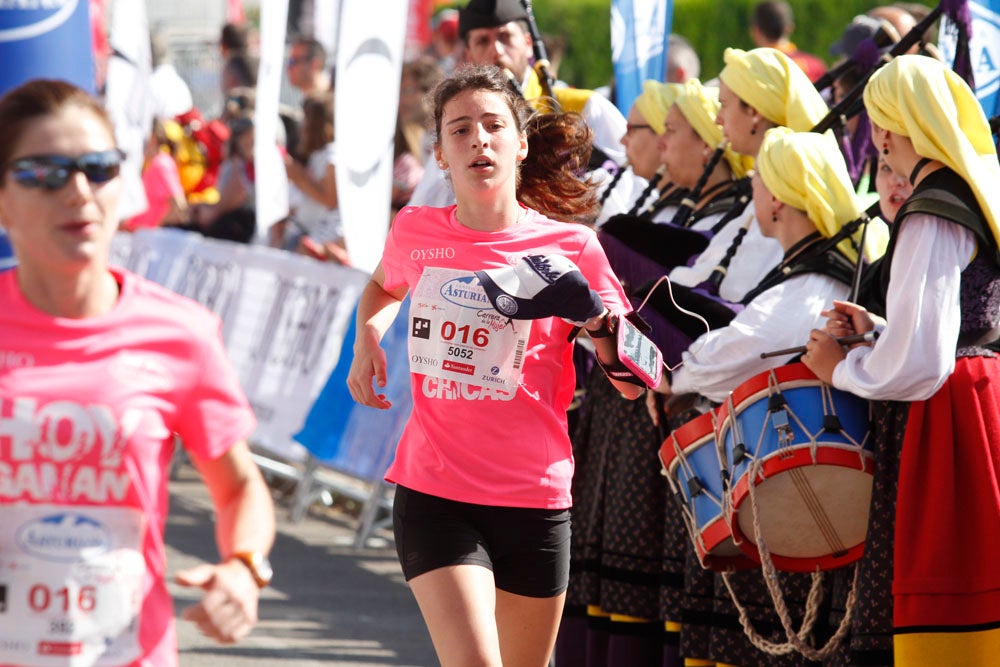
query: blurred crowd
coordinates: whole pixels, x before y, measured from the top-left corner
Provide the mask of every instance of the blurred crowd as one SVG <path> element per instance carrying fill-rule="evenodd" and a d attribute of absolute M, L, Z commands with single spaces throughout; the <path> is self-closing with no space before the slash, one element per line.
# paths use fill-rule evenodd
<path fill-rule="evenodd" d="M 248 243 L 257 237 L 254 204 L 254 106 L 258 63 L 257 36 L 247 24 L 224 24 L 218 38 L 222 108 L 202 109 L 195 106 L 189 86 L 174 67 L 168 43 L 161 34 L 152 35 L 153 85 L 156 115 L 146 148 L 143 178 L 149 210 L 121 223 L 126 232 L 146 227 L 173 226 L 199 232 L 209 237 Z M 267 230 L 267 244 L 327 261 L 351 263 L 338 210 L 333 92 L 335 83 L 334 59 L 317 39 L 299 34 L 289 39 L 284 73 L 301 104 L 280 106 L 277 142 L 283 156 L 289 184 L 290 215 Z M 491 62 L 517 72 L 532 56 L 530 47 L 518 57 L 512 45 L 499 40 L 484 52 L 473 54 L 460 31 L 458 9 L 444 7 L 433 14 L 429 26 L 430 42 L 421 54 L 409 57 L 402 66 L 395 140 L 391 199 L 393 215 L 409 201 L 433 164 L 426 95 L 463 62 Z M 855 48 L 885 26 L 899 35 L 906 34 L 930 9 L 918 3 L 896 3 L 876 8 L 854 19 L 837 42 L 827 47 L 825 59 L 798 47 L 792 40 L 795 23 L 788 3 L 768 1 L 758 3 L 748 18 L 750 36 L 757 47 L 774 47 L 789 56 L 815 82 L 827 72 L 827 60 L 835 65 L 853 57 Z M 594 181 L 604 183 L 629 161 L 634 168 L 614 191 L 606 189 L 601 211 L 586 222 L 597 223 L 632 206 L 650 178 L 627 152 L 628 134 L 624 116 L 610 105 L 601 108 L 602 121 L 589 123 L 595 135 Z M 665 62 L 665 81 L 679 83 L 700 76 L 700 57 L 692 45 L 680 34 L 671 34 Z M 558 77 L 558 67 L 567 42 L 562 34 L 541 34 L 548 59 L 548 73 L 558 89 L 573 89 Z M 848 68 L 834 82 L 826 98 L 832 104 L 850 88 L 852 73 Z M 444 182 L 445 194 L 428 196 L 422 186 L 414 203 L 447 204 L 451 196 Z M 594 91 L 614 103 L 614 80 Z M 934 54 L 933 41 L 927 38 L 913 48 Z"/>

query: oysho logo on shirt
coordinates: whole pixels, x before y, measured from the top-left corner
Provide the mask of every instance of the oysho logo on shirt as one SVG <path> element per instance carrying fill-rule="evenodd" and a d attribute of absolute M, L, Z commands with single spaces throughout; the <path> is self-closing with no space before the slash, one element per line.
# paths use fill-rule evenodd
<path fill-rule="evenodd" d="M 410 259 L 414 261 L 445 259 L 452 259 L 456 256 L 455 249 L 451 247 L 445 247 L 441 248 L 419 249 L 411 249 Z"/>

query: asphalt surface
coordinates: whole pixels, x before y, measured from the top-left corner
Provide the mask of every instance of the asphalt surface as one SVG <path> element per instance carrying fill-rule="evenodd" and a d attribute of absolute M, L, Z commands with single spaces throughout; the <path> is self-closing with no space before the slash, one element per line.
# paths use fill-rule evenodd
<path fill-rule="evenodd" d="M 351 511 L 315 505 L 299 523 L 289 520 L 290 496 L 275 488 L 278 533 L 271 559 L 276 572 L 272 585 L 264 590 L 259 611 L 260 621 L 253 633 L 239 644 L 224 647 L 200 635 L 193 625 L 179 618 L 182 610 L 199 597 L 199 593 L 171 584 L 175 601 L 181 667 L 239 667 L 336 665 L 346 667 L 427 667 L 438 664 L 415 601 L 402 578 L 389 531 L 377 531 L 364 550 L 352 547 L 358 520 Z M 210 499 L 193 468 L 184 464 L 170 484 L 170 510 L 166 531 L 168 575 L 197 563 L 217 560 Z"/>

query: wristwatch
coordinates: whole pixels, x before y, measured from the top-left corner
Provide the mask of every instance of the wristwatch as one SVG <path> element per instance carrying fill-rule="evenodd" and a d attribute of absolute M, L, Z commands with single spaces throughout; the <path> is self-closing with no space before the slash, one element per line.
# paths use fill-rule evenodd
<path fill-rule="evenodd" d="M 248 568 L 252 576 L 259 588 L 263 588 L 269 584 L 273 576 L 273 570 L 270 562 L 267 556 L 260 552 L 238 552 L 231 555 L 230 558 L 239 560 Z"/>

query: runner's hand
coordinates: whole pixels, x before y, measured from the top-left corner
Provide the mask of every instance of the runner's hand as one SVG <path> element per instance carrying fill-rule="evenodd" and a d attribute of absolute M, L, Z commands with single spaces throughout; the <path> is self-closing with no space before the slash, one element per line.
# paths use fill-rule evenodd
<path fill-rule="evenodd" d="M 378 388 L 385 388 L 387 381 L 387 365 L 385 352 L 375 339 L 362 338 L 355 344 L 354 355 L 348 375 L 347 384 L 353 399 L 359 404 L 380 409 L 389 409 L 392 405 L 384 393 L 376 393 L 373 384 L 373 378 Z"/>
<path fill-rule="evenodd" d="M 184 586 L 201 588 L 206 592 L 201 600 L 183 611 L 182 618 L 195 623 L 202 634 L 224 644 L 237 642 L 248 635 L 258 620 L 257 614 L 259 595 L 259 589 L 250 572 L 245 565 L 237 560 L 219 564 L 204 564 L 176 573 L 176 582 Z"/>

